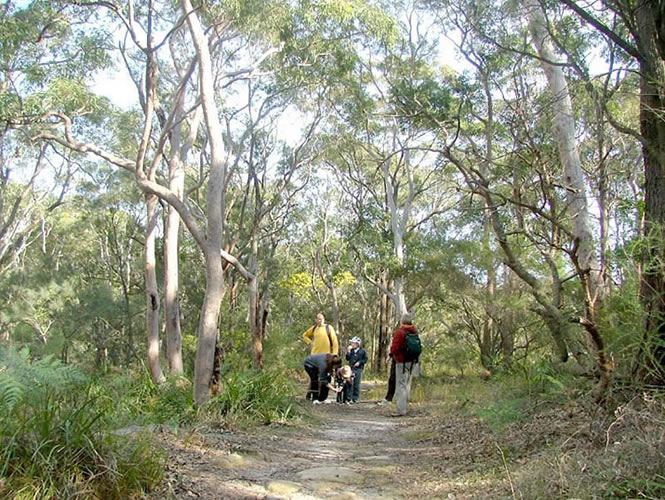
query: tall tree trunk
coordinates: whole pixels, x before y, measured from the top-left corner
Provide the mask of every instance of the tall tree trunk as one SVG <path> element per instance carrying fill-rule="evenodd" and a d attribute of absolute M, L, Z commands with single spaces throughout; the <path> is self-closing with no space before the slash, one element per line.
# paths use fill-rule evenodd
<path fill-rule="evenodd" d="M 201 312 L 197 335 L 197 348 L 195 362 L 194 387 L 194 403 L 199 406 L 206 402 L 210 396 L 210 386 L 213 373 L 214 360 L 219 328 L 219 314 L 225 288 L 221 260 L 215 249 L 216 245 L 212 239 L 204 252 L 206 269 L 206 287 Z M 221 247 L 221 230 L 219 237 L 216 241 Z"/>
<path fill-rule="evenodd" d="M 198 239 L 206 259 L 206 290 L 203 302 L 198 334 L 194 387 L 194 402 L 199 406 L 207 401 L 210 396 L 209 388 L 213 373 L 216 343 L 219 329 L 219 315 L 225 287 L 222 259 L 228 261 L 247 280 L 252 295 L 256 297 L 257 277 L 242 266 L 240 262 L 223 248 L 222 241 L 225 207 L 225 190 L 227 173 L 225 159 L 224 134 L 215 100 L 215 94 L 213 68 L 208 42 L 196 11 L 194 11 L 190 0 L 182 0 L 181 4 L 192 38 L 196 50 L 199 67 L 199 83 L 202 109 L 210 146 L 210 168 L 206 198 L 208 214 L 205 239 Z M 252 298 L 250 306 L 250 328 L 258 330 L 256 319 L 256 298 Z"/>
<path fill-rule="evenodd" d="M 501 325 L 499 327 L 501 338 L 501 349 L 504 360 L 511 360 L 514 352 L 515 342 L 515 313 L 514 309 L 510 308 L 503 313 Z M 514 273 L 506 266 L 503 267 L 504 275 L 503 281 L 507 296 L 513 297 L 519 294 L 515 285 Z"/>
<path fill-rule="evenodd" d="M 182 336 L 180 320 L 179 283 L 179 240 L 181 220 L 179 213 L 173 205 L 169 204 L 165 233 L 164 301 L 167 344 L 166 353 L 170 373 L 177 376 L 183 374 L 182 343 Z M 169 164 L 169 188 L 179 200 L 183 200 L 185 181 L 185 162 L 188 154 L 197 136 L 201 117 L 201 107 L 197 108 L 193 118 L 190 123 L 188 138 L 183 138 L 183 124 L 185 116 L 185 86 L 178 95 L 175 112 L 176 118 L 172 133 L 170 137 L 171 149 Z M 181 80 L 186 81 L 187 77 L 186 72 L 179 69 Z M 171 47 L 174 61 L 178 61 L 175 55 L 175 48 Z"/>
<path fill-rule="evenodd" d="M 157 383 L 163 382 L 165 378 L 162 371 L 159 358 L 160 353 L 159 330 L 159 321 L 160 301 L 157 281 L 155 249 L 155 236 L 158 217 L 156 211 L 158 200 L 157 196 L 150 194 L 145 195 L 147 214 L 147 225 L 145 239 L 145 266 L 146 294 L 146 319 L 148 335 L 148 347 L 147 352 L 149 368 L 153 381 Z"/>
<path fill-rule="evenodd" d="M 224 202 L 224 190 L 226 178 L 226 168 L 224 156 L 223 131 L 215 102 L 214 81 L 212 63 L 208 43 L 197 13 L 193 8 L 190 0 L 182 0 L 182 9 L 188 25 L 196 51 L 199 65 L 199 81 L 201 101 L 210 147 L 211 163 L 206 198 L 208 214 L 205 243 L 203 248 L 206 265 L 206 289 L 201 311 L 201 319 L 199 324 L 194 383 L 194 399 L 196 406 L 205 403 L 210 397 L 209 386 L 213 371 L 215 348 L 218 336 L 219 316 L 224 290 L 224 284 L 222 262 L 222 245 Z"/>
<path fill-rule="evenodd" d="M 413 174 L 411 168 L 408 151 L 406 151 L 402 160 L 407 173 L 407 184 L 408 190 L 406 199 L 401 207 L 398 207 L 398 188 L 393 184 L 392 177 L 390 170 L 390 159 L 383 161 L 383 168 L 385 189 L 391 224 L 391 228 L 393 233 L 393 251 L 398 265 L 404 266 L 405 262 L 404 247 L 404 237 L 406 232 L 409 219 L 411 215 L 412 203 L 415 197 L 413 179 Z M 407 311 L 405 291 L 405 280 L 401 274 L 393 278 L 394 288 L 394 292 L 391 298 L 393 299 L 398 320 Z"/>
<path fill-rule="evenodd" d="M 379 293 L 379 327 L 378 344 L 376 364 L 376 370 L 379 371 L 385 368 L 386 359 L 388 354 L 388 347 L 393 325 L 392 316 L 390 308 L 391 303 L 389 296 L 384 293 Z M 381 288 L 388 289 L 389 286 L 386 271 L 381 275 Z"/>
<path fill-rule="evenodd" d="M 665 111 L 665 28 L 663 12 L 663 2 L 657 2 L 640 0 L 636 2 L 606 2 L 613 11 L 630 22 L 622 24 L 632 36 L 632 42 L 621 32 L 613 30 L 592 15 L 586 5 L 572 0 L 561 0 L 565 5 L 623 50 L 625 54 L 638 62 L 640 73 L 640 137 L 642 144 L 645 184 L 644 230 L 646 242 L 642 259 L 642 278 L 640 286 L 640 297 L 645 313 L 645 328 L 646 336 L 643 350 L 638 354 L 634 372 L 639 378 L 649 379 L 665 385 L 665 269 L 663 265 L 665 253 L 665 123 L 662 118 Z"/>
<path fill-rule="evenodd" d="M 256 233 L 259 229 L 255 227 L 250 244 L 251 248 L 251 255 L 248 270 L 252 275 L 248 282 L 248 318 L 253 347 L 253 366 L 255 370 L 262 370 L 263 366 L 263 347 L 261 330 L 258 317 L 259 309 L 258 270 L 258 238 Z"/>
<path fill-rule="evenodd" d="M 597 398 L 603 397 L 603 392 L 609 384 L 613 368 L 606 355 L 603 341 L 597 327 L 599 310 L 607 294 L 597 255 L 595 240 L 591 226 L 587 197 L 587 185 L 582 168 L 576 141 L 574 113 L 566 79 L 553 48 L 539 0 L 525 0 L 524 4 L 528 12 L 530 29 L 552 95 L 555 114 L 555 125 L 554 134 L 557 138 L 559 154 L 562 164 L 569 207 L 572 214 L 572 233 L 576 240 L 572 257 L 583 286 L 585 317 L 581 323 L 586 329 L 596 354 L 597 365 L 601 378 L 596 394 Z"/>
<path fill-rule="evenodd" d="M 328 250 L 329 232 L 328 223 L 329 217 L 328 206 L 326 203 L 323 208 L 322 220 L 323 224 L 323 232 L 320 245 L 315 249 L 314 262 L 318 272 L 319 276 L 324 283 L 330 294 L 332 306 L 332 323 L 333 327 L 337 333 L 341 346 L 343 338 L 340 329 L 340 310 L 337 290 L 334 283 L 335 265 L 329 257 Z M 326 270 L 324 270 L 322 260 L 322 253 L 326 261 Z"/>
<path fill-rule="evenodd" d="M 485 198 L 483 217 L 483 251 L 486 261 L 485 269 L 487 274 L 485 305 L 488 314 L 482 326 L 480 353 L 482 366 L 491 372 L 494 362 L 494 338 L 495 328 L 493 312 L 496 292 L 496 272 L 491 243 L 491 223 L 489 213 L 490 209 Z M 494 151 L 493 147 L 494 141 L 493 101 L 487 73 L 482 70 L 480 72 L 487 105 L 487 114 L 485 134 L 485 158 L 481 165 L 481 173 L 485 178 L 494 162 Z"/>
<path fill-rule="evenodd" d="M 640 127 L 643 140 L 643 151 L 645 174 L 645 236 L 646 240 L 640 296 L 646 313 L 645 328 L 647 334 L 646 347 L 638 364 L 645 369 L 639 370 L 641 378 L 665 385 L 665 268 L 663 264 L 665 260 L 665 123 L 662 118 L 665 111 L 665 47 L 662 42 L 665 37 L 662 2 L 639 2 L 636 8 L 637 28 L 640 36 L 642 60 L 640 62 Z"/>
<path fill-rule="evenodd" d="M 587 197 L 587 186 L 576 142 L 574 113 L 565 75 L 553 49 L 546 22 L 538 0 L 524 0 L 529 17 L 529 25 L 535 46 L 541 59 L 541 65 L 546 76 L 552 96 L 555 115 L 555 125 L 554 134 L 557 138 L 559 154 L 564 172 L 564 180 L 571 214 L 573 235 L 579 240 L 578 251 L 578 258 L 583 271 L 587 273 L 591 295 L 590 299 L 592 308 L 590 320 L 596 321 L 596 305 L 601 303 L 606 295 L 606 287 L 603 281 L 597 254 L 596 244 L 591 225 Z"/>
<path fill-rule="evenodd" d="M 164 299 L 165 305 L 165 318 L 167 342 L 167 359 L 169 371 L 172 375 L 183 375 L 182 338 L 180 319 L 180 308 L 178 295 L 179 285 L 179 265 L 178 261 L 179 251 L 179 236 L 180 218 L 175 209 L 169 205 L 166 224 L 165 239 Z"/>
<path fill-rule="evenodd" d="M 145 191 L 146 219 L 146 226 L 144 248 L 144 262 L 146 305 L 147 350 L 148 363 L 152 378 L 155 383 L 161 383 L 165 379 L 160 365 L 159 318 L 160 303 L 156 272 L 155 242 L 156 236 L 158 199 L 155 193 Z M 158 73 L 158 64 L 152 44 L 152 11 L 149 11 L 149 28 L 146 34 L 146 46 L 143 50 L 146 56 L 145 79 L 145 99 L 143 103 L 144 119 L 142 134 L 134 166 L 136 179 L 139 184 L 143 181 L 155 182 L 157 165 L 161 158 L 161 151 L 156 153 L 150 166 L 146 170 L 146 156 L 151 140 L 151 136 L 155 112 L 156 92 Z"/>
<path fill-rule="evenodd" d="M 182 337 L 180 321 L 180 311 L 178 294 L 179 286 L 179 241 L 180 217 L 177 211 L 173 206 L 169 205 L 165 231 L 164 252 L 164 293 L 165 319 L 167 342 L 167 359 L 169 370 L 172 375 L 182 375 L 183 371 L 182 348 Z M 169 164 L 169 187 L 180 200 L 183 196 L 185 175 L 184 174 L 184 165 L 181 161 L 176 146 L 180 141 L 181 127 L 180 122 L 174 129 L 172 141 L 172 152 Z"/>

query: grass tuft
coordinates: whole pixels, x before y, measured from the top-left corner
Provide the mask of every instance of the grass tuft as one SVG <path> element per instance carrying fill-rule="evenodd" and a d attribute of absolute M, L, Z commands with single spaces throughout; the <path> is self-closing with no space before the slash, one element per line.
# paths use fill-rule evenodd
<path fill-rule="evenodd" d="M 31 389 L 22 392 L 20 397 L 0 398 L 0 408 L 3 424 L 0 428 L 0 498 L 129 498 L 142 495 L 161 481 L 164 462 L 161 454 L 155 450 L 149 438 L 128 439 L 110 434 L 112 414 L 108 400 L 95 384 L 79 373 L 74 374 L 71 367 L 63 368 L 58 361 L 43 359 L 33 363 L 28 356 L 16 356 L 6 350 L 0 358 L 0 377 Z M 64 377 L 59 378 L 60 384 L 40 383 L 42 379 L 49 380 L 49 370 Z"/>
<path fill-rule="evenodd" d="M 262 424 L 285 423 L 300 416 L 294 395 L 293 382 L 283 372 L 267 370 L 259 372 L 252 370 L 247 370 L 239 372 L 230 373 L 224 378 L 222 390 L 219 395 L 213 398 L 200 409 L 199 420 L 220 425 L 229 425 L 250 426 L 257 423 Z"/>

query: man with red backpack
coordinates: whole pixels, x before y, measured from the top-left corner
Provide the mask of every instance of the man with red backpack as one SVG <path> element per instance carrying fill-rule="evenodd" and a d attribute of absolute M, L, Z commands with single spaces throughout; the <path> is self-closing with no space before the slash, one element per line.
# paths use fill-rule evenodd
<path fill-rule="evenodd" d="M 422 349 L 417 329 L 414 327 L 411 313 L 404 313 L 401 318 L 401 324 L 399 328 L 394 331 L 390 350 L 390 354 L 395 362 L 396 391 L 397 401 L 397 413 L 391 416 L 402 416 L 407 415 L 412 376 L 415 367 L 417 369 L 420 354 Z"/>

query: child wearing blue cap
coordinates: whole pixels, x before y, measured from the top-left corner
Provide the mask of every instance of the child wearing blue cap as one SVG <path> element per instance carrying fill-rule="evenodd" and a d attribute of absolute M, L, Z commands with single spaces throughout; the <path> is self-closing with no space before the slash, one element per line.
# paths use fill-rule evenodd
<path fill-rule="evenodd" d="M 346 354 L 346 359 L 348 362 L 354 375 L 353 380 L 353 385 L 351 399 L 351 403 L 358 403 L 363 369 L 368 360 L 366 352 L 361 346 L 361 339 L 356 336 L 350 340 L 351 343 Z"/>

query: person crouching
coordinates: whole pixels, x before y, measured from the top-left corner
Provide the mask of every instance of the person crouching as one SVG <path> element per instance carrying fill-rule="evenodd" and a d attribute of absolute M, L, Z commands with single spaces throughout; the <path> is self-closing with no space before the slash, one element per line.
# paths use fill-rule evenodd
<path fill-rule="evenodd" d="M 330 389 L 336 393 L 341 392 L 342 388 L 335 388 L 332 384 L 332 376 L 341 365 L 342 361 L 340 357 L 336 355 L 328 353 L 320 353 L 318 354 L 312 354 L 306 357 L 304 361 L 304 368 L 310 378 L 310 384 L 306 399 L 312 400 L 313 404 L 319 404 L 327 400 Z"/>

